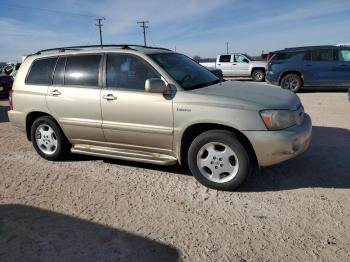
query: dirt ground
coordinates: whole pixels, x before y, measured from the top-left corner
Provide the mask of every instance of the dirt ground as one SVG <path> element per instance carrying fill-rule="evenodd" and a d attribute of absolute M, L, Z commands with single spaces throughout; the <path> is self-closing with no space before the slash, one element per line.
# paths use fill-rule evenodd
<path fill-rule="evenodd" d="M 0 101 L 0 261 L 315 261 L 350 261 L 350 103 L 345 92 L 304 92 L 299 94 L 306 110 L 313 119 L 313 138 L 309 150 L 297 158 L 275 166 L 263 169 L 249 179 L 243 188 L 236 192 L 222 192 L 208 189 L 196 182 L 194 178 L 178 166 L 165 167 L 74 155 L 66 162 L 48 162 L 38 156 L 23 134 L 12 126 L 6 118 L 7 101 Z"/>

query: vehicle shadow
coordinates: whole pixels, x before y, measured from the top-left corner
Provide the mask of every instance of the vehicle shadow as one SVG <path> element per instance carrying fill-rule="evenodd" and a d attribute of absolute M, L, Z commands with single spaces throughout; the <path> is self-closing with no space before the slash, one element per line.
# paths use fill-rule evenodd
<path fill-rule="evenodd" d="M 314 126 L 312 140 L 309 149 L 304 153 L 296 158 L 268 168 L 263 168 L 255 175 L 248 179 L 241 191 L 277 191 L 312 187 L 319 188 L 329 188 L 350 189 L 350 130 L 339 128 Z"/>
<path fill-rule="evenodd" d="M 117 229 L 94 223 L 66 215 L 24 205 L 10 205 L 0 205 L 0 261 L 101 261 L 179 261 L 180 253 L 175 247 Z"/>
<path fill-rule="evenodd" d="M 295 158 L 273 166 L 261 169 L 247 179 L 243 186 L 236 191 L 251 192 L 278 191 L 312 187 L 327 188 L 337 188 L 350 189 L 350 130 L 340 128 L 313 126 L 313 131 L 312 140 L 310 146 L 306 152 Z M 185 167 L 179 165 L 169 166 L 163 166 L 113 159 L 86 156 L 82 155 L 72 155 L 69 161 L 83 161 L 103 159 L 105 163 L 127 166 L 170 173 L 191 176 L 190 171 Z"/>
<path fill-rule="evenodd" d="M 179 164 L 168 166 L 164 166 L 153 164 L 134 162 L 128 161 L 115 159 L 107 158 L 103 159 L 104 163 L 115 164 L 125 166 L 135 167 L 139 168 L 165 172 L 170 173 L 191 176 L 191 174 L 188 168 L 179 165 Z"/>
<path fill-rule="evenodd" d="M 9 121 L 7 113 L 9 109 L 9 106 L 4 106 L 0 105 L 0 123 L 7 122 Z"/>
<path fill-rule="evenodd" d="M 297 93 L 330 93 L 328 92 L 337 93 L 347 93 L 349 88 L 350 87 L 304 87 Z"/>

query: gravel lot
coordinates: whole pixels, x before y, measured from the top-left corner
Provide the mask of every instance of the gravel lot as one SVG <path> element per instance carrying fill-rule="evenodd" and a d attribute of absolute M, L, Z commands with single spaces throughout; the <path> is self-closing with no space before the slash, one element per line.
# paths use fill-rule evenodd
<path fill-rule="evenodd" d="M 304 92 L 299 94 L 307 112 L 311 114 L 314 126 L 312 143 L 308 151 L 295 159 L 272 167 L 263 169 L 248 180 L 244 187 L 238 192 L 221 192 L 204 188 L 184 170 L 177 166 L 165 167 L 74 155 L 66 162 L 49 162 L 40 158 L 22 133 L 11 126 L 6 117 L 8 101 L 0 101 L 0 261 L 304 261 L 350 261 L 350 103 L 345 92 Z"/>

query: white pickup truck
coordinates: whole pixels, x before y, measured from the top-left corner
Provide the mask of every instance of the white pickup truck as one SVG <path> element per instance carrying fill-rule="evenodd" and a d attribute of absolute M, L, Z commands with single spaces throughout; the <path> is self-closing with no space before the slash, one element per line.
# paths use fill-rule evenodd
<path fill-rule="evenodd" d="M 234 53 L 235 54 L 218 55 L 216 61 L 217 62 L 213 62 L 199 63 L 209 69 L 221 69 L 224 76 L 237 76 L 252 77 L 254 81 L 261 82 L 265 80 L 265 73 L 267 69 L 267 62 L 263 61 L 256 61 L 252 58 L 246 54 Z"/>

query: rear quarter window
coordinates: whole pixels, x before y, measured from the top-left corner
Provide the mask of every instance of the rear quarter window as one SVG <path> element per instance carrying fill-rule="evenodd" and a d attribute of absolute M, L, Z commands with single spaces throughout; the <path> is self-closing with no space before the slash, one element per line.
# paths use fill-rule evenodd
<path fill-rule="evenodd" d="M 286 60 L 294 58 L 298 56 L 299 55 L 303 54 L 303 52 L 283 52 L 281 53 L 277 53 L 273 56 L 272 61 L 275 60 Z"/>
<path fill-rule="evenodd" d="M 50 57 L 52 58 L 47 58 L 35 60 L 32 65 L 26 80 L 26 84 L 39 85 L 47 85 L 51 84 L 52 76 L 53 71 L 57 60 L 57 57 Z"/>

